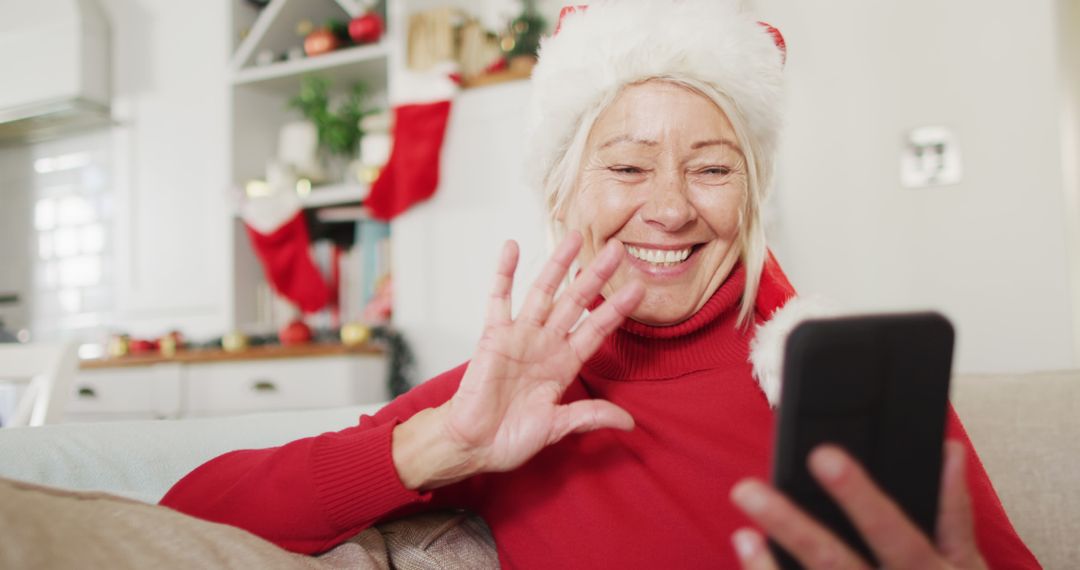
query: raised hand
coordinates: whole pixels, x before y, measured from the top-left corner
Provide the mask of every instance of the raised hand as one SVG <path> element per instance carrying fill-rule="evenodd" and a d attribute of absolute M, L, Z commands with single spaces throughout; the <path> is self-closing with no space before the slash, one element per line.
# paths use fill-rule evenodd
<path fill-rule="evenodd" d="M 924 535 L 889 497 L 884 494 L 857 463 L 840 449 L 832 446 L 820 446 L 809 457 L 810 470 L 829 494 L 836 500 L 879 559 L 883 567 L 901 569 L 986 569 L 975 543 L 971 506 L 964 474 L 964 447 L 956 442 L 947 442 L 943 469 L 936 541 Z M 739 483 L 732 491 L 733 501 L 807 569 L 868 569 L 870 565 L 843 542 L 803 512 L 783 495 L 762 482 L 750 479 Z M 744 570 L 772 570 L 778 567 L 761 535 L 750 529 L 741 529 L 731 538 Z"/>
<path fill-rule="evenodd" d="M 582 315 L 623 261 L 623 246 L 611 241 L 561 295 L 554 296 L 582 245 L 582 237 L 573 231 L 560 244 L 533 285 L 517 318 L 511 316 L 511 291 L 519 254 L 512 240 L 504 245 L 488 306 L 484 334 L 454 396 L 440 408 L 415 416 L 416 422 L 400 434 L 404 441 L 399 454 L 398 434 L 395 430 L 395 463 L 404 483 L 411 488 L 433 488 L 480 472 L 513 470 L 545 447 L 572 433 L 606 428 L 633 429 L 633 418 L 624 410 L 605 400 L 585 400 L 560 405 L 563 393 L 598 347 L 637 307 L 644 295 L 644 287 L 635 281 L 620 289 L 578 324 Z M 420 445 L 407 446 L 410 437 L 427 440 L 427 455 L 420 462 L 415 454 Z"/>

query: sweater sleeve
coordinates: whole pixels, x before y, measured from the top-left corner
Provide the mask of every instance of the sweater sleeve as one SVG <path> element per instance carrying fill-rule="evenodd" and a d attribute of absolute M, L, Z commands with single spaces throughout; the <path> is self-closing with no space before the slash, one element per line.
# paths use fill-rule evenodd
<path fill-rule="evenodd" d="M 230 452 L 208 461 L 178 481 L 161 500 L 159 504 L 196 517 L 245 529 L 288 550 L 309 554 L 325 551 L 393 513 L 404 510 L 421 510 L 432 501 L 433 493 L 421 493 L 404 488 L 393 464 L 391 449 L 393 428 L 420 411 L 446 402 L 456 390 L 466 368 L 465 363 L 426 382 L 394 400 L 372 416 L 362 416 L 358 425 L 339 431 L 302 439 L 274 448 Z"/>
<path fill-rule="evenodd" d="M 961 422 L 950 405 L 947 418 L 946 437 L 961 442 L 967 450 L 967 475 L 969 491 L 971 495 L 977 546 L 991 570 L 1040 569 L 1041 566 L 1013 528 L 984 468 Z"/>

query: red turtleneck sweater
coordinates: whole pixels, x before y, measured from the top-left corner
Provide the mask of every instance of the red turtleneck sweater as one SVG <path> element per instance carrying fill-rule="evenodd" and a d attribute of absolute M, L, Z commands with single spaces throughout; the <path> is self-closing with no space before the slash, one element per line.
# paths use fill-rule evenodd
<path fill-rule="evenodd" d="M 752 376 L 748 356 L 748 335 L 735 325 L 745 275 L 738 269 L 696 315 L 680 325 L 656 328 L 629 321 L 603 344 L 564 395 L 567 402 L 585 398 L 605 398 L 629 411 L 637 424 L 632 432 L 606 430 L 571 436 L 545 449 L 515 472 L 481 475 L 425 494 L 404 489 L 392 465 L 391 442 L 392 427 L 423 409 L 438 406 L 452 397 L 464 372 L 464 364 L 433 379 L 392 402 L 372 417 L 364 416 L 356 427 L 293 442 L 278 448 L 232 452 L 207 462 L 176 484 L 161 503 L 191 515 L 244 528 L 291 550 L 312 554 L 326 550 L 382 519 L 416 510 L 442 506 L 463 507 L 479 514 L 491 526 L 503 568 L 738 568 L 729 540 L 732 531 L 750 522 L 727 499 L 732 485 L 745 476 L 767 477 L 773 434 L 773 412 Z M 1013 530 L 973 451 L 969 467 L 979 545 L 992 568 L 1038 568 L 1037 563 Z M 970 445 L 958 421 L 950 417 L 950 436 Z"/>

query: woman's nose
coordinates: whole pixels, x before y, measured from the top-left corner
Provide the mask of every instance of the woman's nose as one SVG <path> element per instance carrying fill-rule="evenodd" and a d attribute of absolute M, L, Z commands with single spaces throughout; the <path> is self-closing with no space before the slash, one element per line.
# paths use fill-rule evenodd
<path fill-rule="evenodd" d="M 658 178 L 649 195 L 647 203 L 643 205 L 640 211 L 645 222 L 665 231 L 672 232 L 680 230 L 697 219 L 697 211 L 689 197 L 687 181 L 681 176 L 672 174 Z"/>

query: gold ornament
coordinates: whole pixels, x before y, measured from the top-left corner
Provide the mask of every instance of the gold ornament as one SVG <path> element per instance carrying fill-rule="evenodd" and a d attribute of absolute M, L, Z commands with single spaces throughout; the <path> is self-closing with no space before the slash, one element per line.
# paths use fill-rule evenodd
<path fill-rule="evenodd" d="M 240 352 L 246 350 L 248 347 L 248 337 L 242 332 L 237 330 L 228 333 L 222 337 L 222 348 L 227 352 Z"/>
<path fill-rule="evenodd" d="M 169 358 L 175 356 L 177 348 L 177 341 L 174 335 L 169 334 L 162 337 L 159 341 L 159 350 L 162 355 Z"/>
<path fill-rule="evenodd" d="M 369 327 L 361 323 L 348 323 L 341 327 L 340 335 L 342 343 L 347 346 L 353 347 L 362 345 L 370 339 L 371 332 Z"/>
<path fill-rule="evenodd" d="M 129 353 L 130 339 L 127 335 L 114 335 L 109 338 L 107 345 L 107 355 L 112 358 L 117 358 L 125 356 Z"/>

